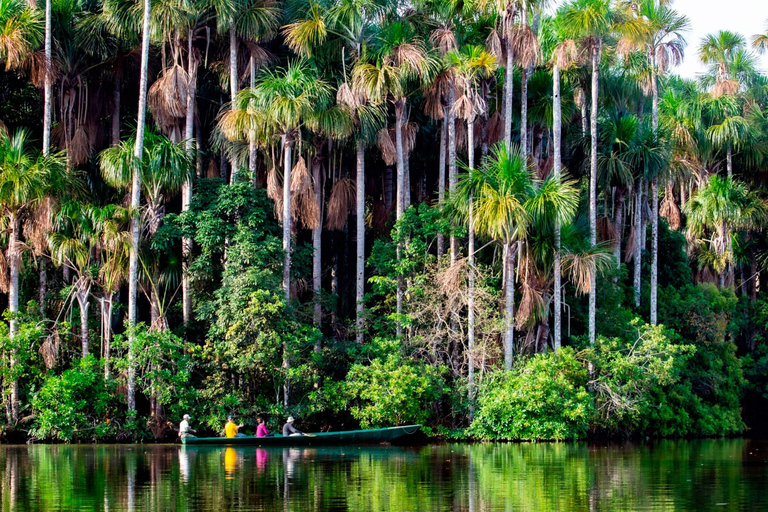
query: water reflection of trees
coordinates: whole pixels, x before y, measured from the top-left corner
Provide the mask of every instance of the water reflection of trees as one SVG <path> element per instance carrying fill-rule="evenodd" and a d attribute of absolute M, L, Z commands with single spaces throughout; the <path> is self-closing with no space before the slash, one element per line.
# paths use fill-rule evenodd
<path fill-rule="evenodd" d="M 755 510 L 768 505 L 764 490 L 768 482 L 766 457 L 754 459 L 750 454 L 768 447 L 743 440 L 724 440 L 595 446 L 583 444 L 444 445 L 417 449 L 381 448 L 266 449 L 251 447 L 105 446 L 28 446 L 0 448 L 0 491 L 2 510 L 157 510 L 347 511 L 432 510 L 479 512 L 501 510 L 706 510 L 717 503 L 750 504 Z"/>

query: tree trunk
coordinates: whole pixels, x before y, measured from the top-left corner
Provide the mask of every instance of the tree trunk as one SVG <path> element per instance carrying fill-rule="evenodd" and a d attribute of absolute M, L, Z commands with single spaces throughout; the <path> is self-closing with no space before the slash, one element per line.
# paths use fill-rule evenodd
<path fill-rule="evenodd" d="M 404 212 L 404 197 L 405 171 L 402 132 L 403 118 L 405 106 L 405 99 L 400 99 L 395 103 L 396 125 L 396 130 L 397 176 L 397 186 L 396 219 L 399 220 Z M 398 317 L 396 329 L 396 336 L 402 337 L 402 325 L 400 320 L 403 310 L 404 279 L 402 275 L 398 275 L 396 302 L 396 310 Z M 397 248 L 397 259 L 400 260 L 402 252 L 401 242 Z"/>
<path fill-rule="evenodd" d="M 446 167 L 447 146 L 448 128 L 448 114 L 447 109 L 443 106 L 443 112 L 444 116 L 440 133 L 440 154 L 439 159 L 438 186 L 438 205 L 441 209 L 444 205 L 445 199 Z M 437 257 L 439 263 L 444 255 L 444 234 L 441 232 L 437 234 Z"/>
<path fill-rule="evenodd" d="M 321 287 L 322 273 L 322 214 L 323 210 L 322 205 L 322 190 L 320 174 L 320 170 L 321 162 L 318 147 L 318 154 L 315 155 L 312 161 L 312 175 L 315 189 L 315 200 L 321 213 L 319 222 L 317 227 L 312 230 L 313 252 L 313 323 L 318 329 L 321 325 L 322 319 Z"/>
<path fill-rule="evenodd" d="M 514 293 L 515 271 L 515 260 L 518 249 L 518 244 L 514 242 L 508 242 L 505 254 L 505 267 L 506 271 L 505 290 L 505 337 L 504 341 L 505 345 L 504 355 L 505 369 L 511 370 L 513 362 L 514 338 L 514 308 L 515 302 Z"/>
<path fill-rule="evenodd" d="M 194 30 L 190 29 L 188 36 L 188 66 L 189 84 L 187 97 L 185 127 L 185 148 L 193 162 L 197 158 L 194 140 L 194 128 L 196 95 L 197 63 L 192 44 Z M 185 329 L 189 329 L 192 318 L 192 303 L 190 279 L 188 271 L 193 245 L 192 238 L 184 237 L 182 241 L 182 263 L 183 267 L 182 282 L 183 322 Z M 182 211 L 189 211 L 193 192 L 193 182 L 191 174 L 182 187 Z"/>
<path fill-rule="evenodd" d="M 255 189 L 257 182 L 257 158 L 256 135 L 253 131 L 249 133 L 249 171 L 251 175 L 252 183 Z M 251 54 L 249 63 L 250 65 L 250 87 L 252 90 L 255 86 L 255 79 L 256 75 L 255 66 L 255 58 Z M 253 107 L 253 102 L 250 103 Z"/>
<path fill-rule="evenodd" d="M 142 161 L 147 102 L 148 68 L 150 38 L 151 0 L 144 0 L 140 81 L 136 139 L 134 150 L 134 156 L 138 161 Z M 139 219 L 138 213 L 133 213 L 131 221 L 131 244 L 129 268 L 128 326 L 135 326 L 137 322 L 138 276 Z M 133 346 L 133 336 L 129 330 L 128 343 L 128 366 L 127 403 L 129 411 L 135 411 L 135 374 Z M 134 169 L 132 178 L 131 201 L 131 206 L 134 212 L 138 212 L 140 207 L 141 189 L 141 176 L 140 169 Z"/>
<path fill-rule="evenodd" d="M 448 163 L 449 197 L 453 197 L 455 193 L 458 180 L 456 148 L 457 145 L 455 127 L 456 119 L 453 109 L 455 98 L 453 83 L 451 81 L 449 94 L 448 125 Z M 456 263 L 458 250 L 456 235 L 451 234 L 450 239 L 450 260 L 452 266 Z"/>
<path fill-rule="evenodd" d="M 89 303 L 88 296 L 88 292 L 82 291 L 78 291 L 77 296 L 78 303 L 80 307 L 80 323 L 81 345 L 82 357 L 85 358 L 89 353 L 89 343 L 88 320 Z M 78 283 L 78 287 L 83 286 L 83 283 Z"/>
<path fill-rule="evenodd" d="M 635 187 L 634 229 L 635 233 L 634 246 L 634 277 L 633 281 L 634 291 L 634 301 L 636 309 L 640 307 L 641 299 L 641 287 L 642 283 L 641 279 L 642 263 L 642 246 L 641 244 L 643 191 L 642 182 L 642 178 L 638 178 Z"/>
<path fill-rule="evenodd" d="M 19 240 L 19 234 L 21 226 L 20 220 L 16 214 L 12 213 L 9 219 L 9 224 L 8 259 L 10 276 L 8 300 L 8 306 L 11 316 L 9 324 L 9 337 L 12 343 L 18 331 L 19 295 L 20 251 L 18 246 Z M 18 423 L 20 406 L 19 401 L 19 386 L 18 379 L 14 379 L 11 384 L 11 418 L 14 423 Z M 17 361 L 17 350 L 13 347 L 10 357 L 10 370 L 14 372 Z"/>
<path fill-rule="evenodd" d="M 560 70 L 556 63 L 553 67 L 553 135 L 554 165 L 553 169 L 555 177 L 559 179 L 561 175 L 562 163 L 561 148 L 562 150 L 562 121 Z M 561 247 L 561 227 L 559 221 L 556 220 L 555 227 L 555 249 L 553 270 L 554 274 L 554 322 L 555 326 L 554 339 L 554 350 L 557 351 L 561 348 L 561 317 L 562 313 L 561 296 L 562 281 L 560 245 Z"/>
<path fill-rule="evenodd" d="M 356 170 L 356 247 L 356 340 L 358 344 L 362 344 L 364 340 L 363 323 L 364 306 L 363 302 L 364 298 L 365 254 L 365 144 L 361 141 L 357 141 Z"/>
<path fill-rule="evenodd" d="M 234 110 L 234 104 L 238 91 L 238 82 L 237 51 L 237 36 L 234 29 L 234 26 L 231 26 L 229 31 L 230 61 L 230 100 L 232 103 L 232 107 Z M 234 156 L 231 161 L 230 184 L 234 184 L 237 180 L 238 168 L 237 160 Z"/>
<path fill-rule="evenodd" d="M 616 212 L 614 218 L 617 235 L 616 242 L 614 249 L 614 257 L 616 261 L 617 269 L 621 269 L 621 253 L 624 217 L 625 205 L 624 205 L 626 193 L 624 187 L 619 187 L 618 194 L 616 200 Z"/>
<path fill-rule="evenodd" d="M 733 174 L 733 151 L 732 146 L 729 142 L 727 148 L 727 177 L 732 180 Z"/>
<path fill-rule="evenodd" d="M 43 155 L 48 156 L 50 148 L 50 143 L 52 124 L 52 31 L 52 0 L 45 0 L 45 28 L 44 43 L 45 65 L 44 88 L 43 139 Z"/>
<path fill-rule="evenodd" d="M 109 380 L 111 376 L 110 364 L 111 360 L 112 321 L 113 299 L 115 294 L 110 294 L 104 298 L 104 302 L 106 305 L 104 313 L 105 317 L 102 319 L 104 334 L 104 374 L 105 380 Z"/>
<path fill-rule="evenodd" d="M 596 228 L 597 206 L 597 149 L 598 121 L 599 77 L 599 65 L 601 49 L 600 43 L 593 49 L 592 62 L 592 87 L 590 136 L 591 136 L 589 203 L 590 245 L 594 248 L 597 243 Z M 595 341 L 596 333 L 596 275 L 592 274 L 590 281 L 589 306 L 589 340 L 592 345 Z"/>
<path fill-rule="evenodd" d="M 514 51 L 511 39 L 511 34 L 506 35 L 507 45 L 507 56 L 505 69 L 504 92 L 504 103 L 505 107 L 504 118 L 504 141 L 508 154 L 512 154 L 512 131 L 513 107 L 514 75 Z"/>
<path fill-rule="evenodd" d="M 475 371 L 474 362 L 475 336 L 475 276 L 474 272 L 475 256 L 474 213 L 473 196 L 469 197 L 468 256 L 468 269 L 467 338 L 468 391 L 469 413 L 470 421 L 473 417 L 474 413 L 474 391 L 475 383 L 474 375 Z M 467 119 L 468 159 L 468 168 L 471 173 L 474 169 L 474 119 Z"/>
<path fill-rule="evenodd" d="M 528 138 L 528 128 L 527 124 L 528 110 L 528 70 L 524 68 L 521 68 L 521 113 L 520 117 L 521 143 L 521 153 L 525 159 L 527 158 L 529 153 Z M 527 1 L 523 0 L 521 12 L 521 27 L 526 27 L 528 23 L 528 16 Z"/>
<path fill-rule="evenodd" d="M 659 234 L 659 210 L 658 187 L 658 176 L 654 176 L 651 183 L 652 217 L 652 243 L 650 295 L 650 322 L 652 326 L 657 324 L 658 303 L 657 299 L 658 293 L 658 256 Z M 652 77 L 652 127 L 654 135 L 658 137 L 659 114 L 659 105 L 658 80 L 656 66 L 655 52 L 652 58 L 652 67 L 651 71 Z"/>
<path fill-rule="evenodd" d="M 284 259 L 283 280 L 284 296 L 287 308 L 291 299 L 291 223 L 291 193 L 290 189 L 292 164 L 291 145 L 292 141 L 289 138 L 289 134 L 285 133 L 281 139 L 284 155 L 283 205 L 283 241 Z M 288 372 L 290 368 L 290 364 L 287 341 L 283 341 L 283 360 L 282 365 L 285 375 L 283 390 L 283 402 L 285 407 L 289 406 L 290 386 Z"/>
<path fill-rule="evenodd" d="M 47 264 L 45 260 L 41 258 L 39 265 L 40 265 L 39 272 L 39 280 L 38 293 L 39 309 L 42 320 L 46 318 L 46 311 L 45 304 L 47 293 L 48 284 L 47 281 Z"/>

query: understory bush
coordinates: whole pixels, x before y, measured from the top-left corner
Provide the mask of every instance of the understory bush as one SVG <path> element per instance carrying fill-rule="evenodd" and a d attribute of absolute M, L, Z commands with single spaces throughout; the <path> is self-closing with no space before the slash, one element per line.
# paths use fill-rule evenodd
<path fill-rule="evenodd" d="M 77 364 L 60 375 L 51 375 L 44 382 L 41 388 L 32 398 L 33 425 L 29 432 L 34 438 L 67 441 L 78 439 L 97 439 L 108 435 L 114 431 L 114 427 L 110 422 L 110 415 L 115 405 L 112 398 L 114 389 L 105 382 L 102 367 L 92 354 L 79 360 Z"/>
<path fill-rule="evenodd" d="M 351 414 L 363 428 L 368 428 L 415 423 L 424 424 L 434 415 L 433 406 L 447 390 L 444 384 L 440 368 L 428 365 L 405 356 L 395 342 L 376 340 L 372 343 L 380 347 L 379 353 L 368 362 L 351 365 L 347 378 L 332 390 L 337 404 L 345 404 Z"/>
<path fill-rule="evenodd" d="M 476 417 L 470 427 L 470 434 L 481 439 L 524 440 L 555 440 L 578 439 L 586 436 L 592 414 L 592 399 L 587 391 L 587 371 L 572 348 L 564 348 L 556 353 L 539 354 L 519 362 L 512 372 L 498 371 L 488 376 L 480 388 Z"/>

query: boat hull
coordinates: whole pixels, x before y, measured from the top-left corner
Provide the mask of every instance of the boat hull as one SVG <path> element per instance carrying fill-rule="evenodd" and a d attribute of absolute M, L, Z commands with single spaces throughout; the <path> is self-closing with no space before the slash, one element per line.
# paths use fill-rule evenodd
<path fill-rule="evenodd" d="M 231 438 L 216 437 L 202 438 L 187 438 L 181 440 L 184 445 L 244 445 L 269 447 L 270 446 L 316 446 L 362 444 L 377 444 L 391 441 L 416 432 L 420 429 L 421 425 L 409 425 L 407 426 L 353 431 L 325 432 L 315 433 L 310 436 L 292 436 L 286 437 L 279 435 L 265 437 L 247 436 Z"/>

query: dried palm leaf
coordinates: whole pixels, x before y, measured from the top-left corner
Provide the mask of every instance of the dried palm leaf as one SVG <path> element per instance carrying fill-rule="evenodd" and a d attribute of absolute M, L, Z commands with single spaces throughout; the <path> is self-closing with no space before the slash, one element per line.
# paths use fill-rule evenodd
<path fill-rule="evenodd" d="M 210 179 L 214 179 L 220 176 L 219 168 L 215 159 L 211 158 L 208 165 L 206 169 L 206 178 Z"/>
<path fill-rule="evenodd" d="M 444 111 L 442 97 L 438 90 L 433 87 L 426 91 L 423 110 L 432 120 L 442 120 L 444 117 Z"/>
<path fill-rule="evenodd" d="M 583 108 L 585 104 L 586 100 L 586 96 L 584 91 L 582 88 L 578 87 L 574 89 L 574 102 L 579 108 Z"/>
<path fill-rule="evenodd" d="M 353 92 L 348 83 L 342 83 L 337 92 L 336 99 L 338 105 L 347 107 L 351 109 L 356 109 L 360 104 L 356 96 Z"/>
<path fill-rule="evenodd" d="M 674 200 L 672 195 L 668 194 L 663 200 L 659 210 L 659 214 L 667 219 L 670 228 L 676 231 L 680 229 L 681 225 L 681 214 L 679 209 Z"/>
<path fill-rule="evenodd" d="M 313 187 L 310 185 L 309 189 L 304 192 L 291 197 L 291 218 L 297 225 L 300 224 L 306 229 L 315 229 L 319 227 L 320 215 L 320 209 L 316 199 Z"/>
<path fill-rule="evenodd" d="M 9 293 L 9 285 L 10 285 L 8 260 L 4 251 L 0 251 L 0 292 L 7 294 Z"/>
<path fill-rule="evenodd" d="M 544 308 L 544 302 L 541 290 L 537 289 L 526 281 L 522 283 L 522 293 L 519 306 L 516 313 L 516 323 L 519 329 L 528 324 L 530 321 L 540 317 Z"/>
<path fill-rule="evenodd" d="M 69 157 L 74 165 L 78 165 L 87 161 L 91 154 L 93 149 L 90 138 L 84 125 L 80 124 L 75 130 L 69 148 Z"/>
<path fill-rule="evenodd" d="M 575 41 L 571 39 L 564 40 L 564 42 L 557 46 L 553 54 L 553 61 L 561 70 L 566 70 L 576 64 L 580 64 L 583 59 L 583 55 L 580 51 Z"/>
<path fill-rule="evenodd" d="M 368 225 L 380 231 L 385 229 L 390 219 L 392 211 L 392 208 L 387 208 L 383 200 L 379 200 L 374 203 Z"/>
<path fill-rule="evenodd" d="M 420 127 L 414 122 L 408 122 L 403 124 L 402 129 L 402 135 L 403 153 L 406 158 L 410 156 L 415 146 L 416 135 Z M 392 141 L 396 140 L 396 134 L 393 126 L 390 130 L 389 136 Z M 397 157 L 395 148 L 395 158 Z"/>
<path fill-rule="evenodd" d="M 377 134 L 377 145 L 382 153 L 382 157 L 386 165 L 394 165 L 397 158 L 397 154 L 395 145 L 388 129 L 383 127 Z"/>
<path fill-rule="evenodd" d="M 439 285 L 441 293 L 447 296 L 450 296 L 463 290 L 465 279 L 467 272 L 467 258 L 462 258 L 457 260 L 454 264 L 450 265 L 436 275 L 436 280 Z"/>
<path fill-rule="evenodd" d="M 497 59 L 501 60 L 505 57 L 504 48 L 502 44 L 500 36 L 496 29 L 492 29 L 490 34 L 486 39 L 486 47 L 489 52 L 490 53 L 497 57 Z"/>
<path fill-rule="evenodd" d="M 54 331 L 47 336 L 40 348 L 40 352 L 47 369 L 55 368 L 60 348 L 60 337 L 58 331 Z"/>
<path fill-rule="evenodd" d="M 735 80 L 729 79 L 719 80 L 714 86 L 712 90 L 712 96 L 716 98 L 723 96 L 735 96 L 739 91 L 739 82 Z"/>
<path fill-rule="evenodd" d="M 461 119 L 469 119 L 474 117 L 477 113 L 475 110 L 475 105 L 471 98 L 466 94 L 461 94 L 454 102 L 452 109 L 452 113 L 457 117 Z"/>
<path fill-rule="evenodd" d="M 306 162 L 303 156 L 300 156 L 297 160 L 291 172 L 291 179 L 290 186 L 291 194 L 296 195 L 300 195 L 305 193 L 311 189 L 312 185 L 310 173 L 308 171 Z"/>
<path fill-rule="evenodd" d="M 189 83 L 189 78 L 185 69 L 179 64 L 175 64 L 153 83 L 148 92 L 147 102 L 153 116 L 163 128 L 167 127 L 186 116 L 186 105 Z"/>
<path fill-rule="evenodd" d="M 627 239 L 624 250 L 625 254 L 624 259 L 625 263 L 631 263 L 634 259 L 636 246 L 636 231 L 633 225 L 632 227 L 629 236 Z"/>
<path fill-rule="evenodd" d="M 488 129 L 487 133 L 488 139 L 488 143 L 491 145 L 495 144 L 500 141 L 502 136 L 503 130 L 503 120 L 500 111 L 496 110 L 489 119 L 488 124 Z"/>
<path fill-rule="evenodd" d="M 538 40 L 530 25 L 524 25 L 519 27 L 513 32 L 512 43 L 514 51 L 514 57 L 520 66 L 527 69 L 538 64 L 540 57 L 540 49 Z"/>
<path fill-rule="evenodd" d="M 457 48 L 456 38 L 452 30 L 448 27 L 443 26 L 434 30 L 430 35 L 430 42 L 438 51 L 440 55 L 445 55 Z"/>
<path fill-rule="evenodd" d="M 604 216 L 597 220 L 597 232 L 598 240 L 603 241 L 611 241 L 616 242 L 618 238 L 618 232 L 609 218 Z"/>
<path fill-rule="evenodd" d="M 350 212 L 355 208 L 356 202 L 356 187 L 354 181 L 347 179 L 340 179 L 333 185 L 327 206 L 326 227 L 331 230 L 342 230 L 346 224 Z"/>

